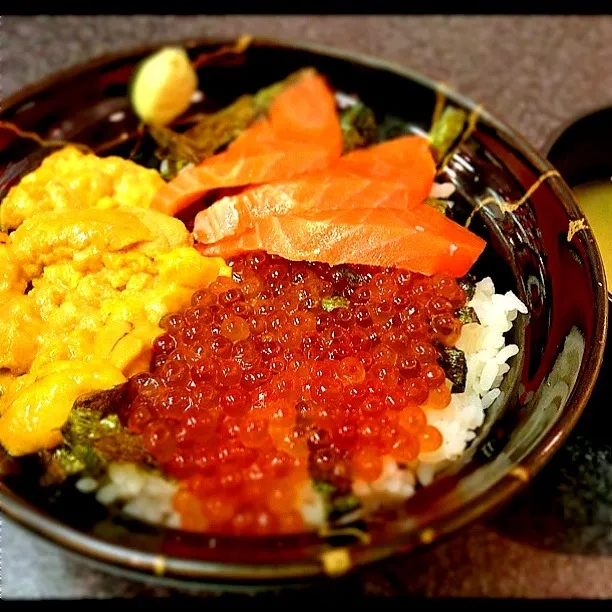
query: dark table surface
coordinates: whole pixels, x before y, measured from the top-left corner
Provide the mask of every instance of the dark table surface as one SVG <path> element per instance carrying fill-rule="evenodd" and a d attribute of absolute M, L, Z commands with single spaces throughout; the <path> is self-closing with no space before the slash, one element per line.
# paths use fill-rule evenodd
<path fill-rule="evenodd" d="M 612 17 L 356 17 L 212 17 L 101 16 L 95 17 L 4 17 L 0 26 L 0 96 L 4 97 L 32 81 L 96 55 L 150 41 L 247 33 L 317 42 L 377 55 L 448 83 L 479 102 L 524 135 L 536 146 L 543 146 L 559 126 L 576 115 L 612 102 Z M 612 448 L 604 437 L 592 437 L 600 415 L 590 408 L 568 444 L 523 495 L 496 517 L 481 521 L 430 548 L 407 557 L 389 560 L 329 586 L 332 591 L 381 595 L 410 594 L 437 596 L 557 597 L 612 598 L 612 528 L 612 462 Z M 30 535 L 7 520 L 2 520 L 0 538 L 2 598 L 54 598 L 168 596 L 174 592 L 106 576 Z"/>

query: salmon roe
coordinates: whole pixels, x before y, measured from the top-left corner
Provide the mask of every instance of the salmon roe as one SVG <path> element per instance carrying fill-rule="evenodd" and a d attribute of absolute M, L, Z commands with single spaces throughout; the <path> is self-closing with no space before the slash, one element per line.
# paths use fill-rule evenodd
<path fill-rule="evenodd" d="M 415 460 L 420 452 L 433 452 L 443 443 L 440 431 L 428 424 L 423 408 L 442 409 L 451 401 L 437 346 L 455 344 L 462 326 L 454 312 L 465 304 L 466 295 L 453 277 L 441 276 L 427 277 L 405 271 L 357 266 L 331 267 L 322 263 L 288 261 L 262 252 L 252 252 L 230 259 L 234 277 L 220 279 L 193 294 L 190 306 L 182 312 L 166 315 L 160 323 L 165 332 L 154 343 L 151 371 L 131 378 L 132 400 L 127 412 L 129 428 L 143 436 L 143 442 L 165 471 L 178 479 L 181 486 L 173 501 L 186 529 L 235 534 L 291 533 L 303 530 L 301 491 L 311 479 L 325 481 L 348 493 L 354 478 L 372 481 L 381 475 L 385 454 L 404 464 Z M 324 298 L 342 297 L 340 306 L 329 310 Z"/>

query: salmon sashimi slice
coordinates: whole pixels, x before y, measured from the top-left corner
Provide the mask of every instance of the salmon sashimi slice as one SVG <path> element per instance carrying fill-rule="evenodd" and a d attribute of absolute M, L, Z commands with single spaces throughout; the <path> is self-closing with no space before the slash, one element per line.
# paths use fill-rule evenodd
<path fill-rule="evenodd" d="M 213 189 L 244 186 L 281 180 L 298 174 L 317 171 L 329 166 L 335 159 L 328 150 L 318 147 L 299 146 L 292 149 L 270 150 L 242 157 L 223 153 L 209 159 L 204 163 L 181 172 L 171 181 L 159 189 L 152 202 L 151 208 L 172 216 L 178 213 Z"/>
<path fill-rule="evenodd" d="M 223 240 L 221 240 L 213 244 L 196 243 L 194 246 L 202 255 L 209 257 L 217 256 L 218 253 L 223 253 L 222 257 L 226 259 L 248 251 L 267 250 L 262 245 L 259 236 L 261 232 L 261 223 L 257 222 L 257 229 L 251 229 L 246 231 L 239 235 L 232 236 Z"/>
<path fill-rule="evenodd" d="M 342 149 L 342 133 L 334 96 L 323 78 L 316 74 L 309 74 L 279 94 L 270 105 L 267 118 L 260 119 L 239 135 L 228 147 L 227 151 L 233 154 L 249 154 L 272 148 L 278 149 L 293 145 L 300 144 L 321 146 L 339 157 Z"/>
<path fill-rule="evenodd" d="M 351 153 L 343 157 L 327 172 L 302 176 L 294 180 L 259 186 L 239 195 L 221 199 L 197 215 L 194 228 L 196 237 L 200 242 L 212 243 L 250 228 L 254 220 L 270 215 L 297 214 L 310 209 L 315 211 L 351 208 L 374 208 L 378 207 L 400 209 L 422 203 L 431 191 L 436 169 L 427 139 L 419 136 L 407 136 Z"/>
<path fill-rule="evenodd" d="M 324 211 L 359 208 L 384 208 L 401 210 L 421 204 L 423 192 L 428 193 L 432 183 L 430 177 L 414 176 L 411 185 L 372 179 L 350 173 L 322 171 L 318 173 L 308 174 L 291 181 L 272 183 L 255 187 L 237 195 L 222 198 L 195 216 L 193 234 L 200 243 L 213 243 L 251 228 L 255 221 L 267 217 L 289 214 L 298 215 L 306 211 L 320 212 Z"/>
<path fill-rule="evenodd" d="M 262 152 L 279 148 L 277 140 L 271 124 L 267 117 L 257 121 L 241 133 L 236 138 L 228 147 L 226 151 L 227 156 L 244 156 Z"/>
<path fill-rule="evenodd" d="M 324 78 L 320 74 L 312 73 L 286 89 L 275 98 L 270 106 L 268 114 L 272 128 L 277 137 L 294 142 L 301 142 L 323 146 L 339 157 L 342 151 L 342 133 L 334 95 Z"/>
<path fill-rule="evenodd" d="M 428 139 L 417 135 L 401 137 L 362 149 L 358 149 L 342 156 L 334 167 L 368 177 L 397 181 L 405 184 L 409 187 L 413 187 L 415 181 L 414 177 L 418 177 L 420 185 L 428 189 L 422 193 L 421 202 L 428 196 L 436 174 L 436 168 L 435 161 L 432 155 Z"/>
<path fill-rule="evenodd" d="M 271 104 L 267 118 L 257 121 L 238 137 L 226 151 L 205 160 L 196 166 L 183 171 L 158 191 L 151 204 L 152 208 L 169 215 L 175 215 L 213 189 L 245 186 L 283 180 L 302 174 L 326 168 L 339 158 L 342 146 L 342 133 L 333 95 L 323 78 L 315 74 L 305 77 L 279 94 Z"/>
<path fill-rule="evenodd" d="M 289 215 L 262 218 L 255 222 L 253 229 L 211 245 L 197 245 L 202 254 L 227 258 L 245 251 L 264 250 L 291 260 L 320 261 L 331 265 L 360 264 L 384 267 L 392 266 L 427 275 L 442 273 L 460 277 L 467 273 L 483 251 L 486 243 L 482 239 L 429 206 L 421 204 L 416 207 L 404 210 L 378 209 L 356 209 L 305 213 L 301 216 Z"/>

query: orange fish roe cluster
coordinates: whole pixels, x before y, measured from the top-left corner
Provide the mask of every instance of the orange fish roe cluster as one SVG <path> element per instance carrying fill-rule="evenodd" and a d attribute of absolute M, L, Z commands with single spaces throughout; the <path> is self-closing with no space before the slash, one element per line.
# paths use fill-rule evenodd
<path fill-rule="evenodd" d="M 300 491 L 311 479 L 327 481 L 341 491 L 349 491 L 353 479 L 376 480 L 382 472 L 382 457 L 390 456 L 401 463 L 411 463 L 420 453 L 436 450 L 443 443 L 439 430 L 427 424 L 424 408 L 443 409 L 451 400 L 437 346 L 454 345 L 462 327 L 454 312 L 465 305 L 466 294 L 454 278 L 446 276 L 427 277 L 401 270 L 360 266 L 336 267 L 310 262 L 293 262 L 261 252 L 251 252 L 232 259 L 233 278 L 221 278 L 193 295 L 191 306 L 183 312 L 168 315 L 161 321 L 165 333 L 156 339 L 151 373 L 132 378 L 133 398 L 128 410 L 128 423 L 167 472 L 182 481 L 174 501 L 185 528 L 223 533 L 261 534 L 297 532 L 305 528 L 300 513 Z"/>

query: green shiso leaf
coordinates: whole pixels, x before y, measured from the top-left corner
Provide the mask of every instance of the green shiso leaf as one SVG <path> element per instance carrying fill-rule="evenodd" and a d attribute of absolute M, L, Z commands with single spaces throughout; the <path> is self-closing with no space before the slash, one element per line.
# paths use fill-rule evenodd
<path fill-rule="evenodd" d="M 376 142 L 377 128 L 375 115 L 371 109 L 367 107 L 361 102 L 357 103 L 341 112 L 340 117 L 340 122 L 343 139 L 343 152 L 345 153 L 359 148 L 366 147 Z"/>

